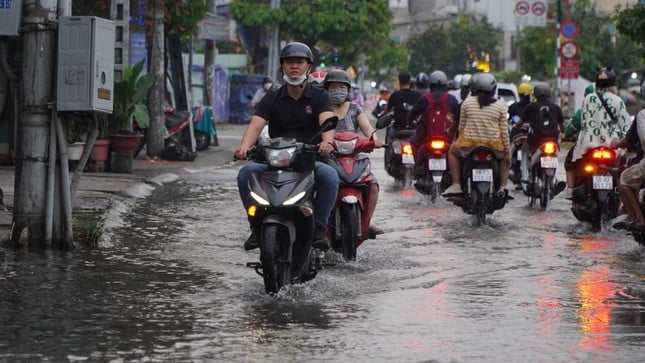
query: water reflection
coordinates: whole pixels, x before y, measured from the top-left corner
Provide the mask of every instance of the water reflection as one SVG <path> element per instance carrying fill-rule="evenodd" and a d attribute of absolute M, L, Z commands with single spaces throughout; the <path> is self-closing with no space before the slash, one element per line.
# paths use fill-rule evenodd
<path fill-rule="evenodd" d="M 577 284 L 578 294 L 577 298 L 581 305 L 578 311 L 579 324 L 583 334 L 580 343 L 582 347 L 605 351 L 613 351 L 614 349 L 610 341 L 609 337 L 611 333 L 611 313 L 616 304 L 610 300 L 616 294 L 617 286 L 612 281 L 613 277 L 610 269 L 605 266 L 597 265 L 582 273 Z"/>

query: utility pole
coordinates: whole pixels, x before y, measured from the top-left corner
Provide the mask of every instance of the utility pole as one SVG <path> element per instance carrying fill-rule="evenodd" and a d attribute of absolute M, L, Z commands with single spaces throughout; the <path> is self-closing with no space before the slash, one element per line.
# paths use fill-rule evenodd
<path fill-rule="evenodd" d="M 23 4 L 23 12 L 21 33 L 22 39 L 22 72 L 20 92 L 20 110 L 16 144 L 15 171 L 13 224 L 11 239 L 15 245 L 38 247 L 44 247 L 46 198 L 50 127 L 54 105 L 53 98 L 54 93 L 56 36 L 57 0 L 25 0 Z"/>
<path fill-rule="evenodd" d="M 267 75 L 280 83 L 279 64 L 279 27 L 276 23 L 273 28 L 271 33 L 271 37 L 269 45 L 268 57 L 267 68 Z M 271 0 L 271 9 L 280 9 L 280 0 Z"/>
<path fill-rule="evenodd" d="M 163 104 L 165 92 L 165 74 L 164 59 L 165 47 L 164 24 L 164 14 L 163 10 L 159 4 L 155 4 L 152 10 L 154 14 L 154 23 L 151 58 L 150 63 L 151 67 L 150 72 L 154 78 L 154 82 L 149 94 L 151 123 L 146 136 L 146 147 L 148 156 L 159 156 L 165 148 L 163 131 L 165 130 Z"/>
<path fill-rule="evenodd" d="M 562 107 L 561 100 L 561 82 L 560 73 L 561 67 L 560 46 L 561 48 L 560 39 L 560 34 L 562 18 L 562 7 L 561 0 L 557 0 L 557 16 L 556 39 L 556 65 L 554 73 L 556 78 L 555 87 L 555 92 L 554 103 L 561 107 Z"/>

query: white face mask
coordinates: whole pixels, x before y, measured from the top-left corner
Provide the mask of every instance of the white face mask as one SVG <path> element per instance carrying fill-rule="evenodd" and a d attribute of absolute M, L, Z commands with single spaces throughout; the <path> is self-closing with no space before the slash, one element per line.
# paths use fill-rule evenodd
<path fill-rule="evenodd" d="M 307 80 L 307 76 L 308 75 L 304 74 L 299 77 L 294 79 L 295 78 L 288 77 L 285 73 L 283 76 L 284 81 L 291 85 L 296 86 L 301 85 L 305 81 Z"/>

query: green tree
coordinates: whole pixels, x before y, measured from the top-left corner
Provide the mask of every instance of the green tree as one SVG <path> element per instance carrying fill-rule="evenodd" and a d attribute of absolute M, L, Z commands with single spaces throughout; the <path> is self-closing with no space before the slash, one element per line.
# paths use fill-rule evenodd
<path fill-rule="evenodd" d="M 555 27 L 551 26 L 545 28 L 535 27 L 528 27 L 524 28 L 521 38 L 518 40 L 517 45 L 520 49 L 520 63 L 525 73 L 529 74 L 535 79 L 544 79 L 552 77 L 555 64 L 555 45 L 554 41 Z"/>
<path fill-rule="evenodd" d="M 617 28 L 619 32 L 627 37 L 641 46 L 641 55 L 645 57 L 645 49 L 643 46 L 645 42 L 645 3 L 639 2 L 633 6 L 622 9 L 621 7 L 617 7 L 615 12 L 614 19 L 617 24 Z"/>
<path fill-rule="evenodd" d="M 461 17 L 459 21 L 450 23 L 447 28 L 443 26 L 432 26 L 423 33 L 411 37 L 408 42 L 408 47 L 411 53 L 410 67 L 412 73 L 425 72 L 440 69 L 450 76 L 459 73 L 473 72 L 472 62 L 488 60 L 494 67 L 498 48 L 500 44 L 499 30 L 494 27 L 484 18 L 480 20 L 470 17 Z"/>
<path fill-rule="evenodd" d="M 311 46 L 318 65 L 320 61 L 320 54 L 333 54 L 333 46 L 337 49 L 339 65 L 344 68 L 351 66 L 357 67 L 359 55 L 367 50 L 368 44 L 370 53 L 378 52 L 389 45 L 388 38 L 392 16 L 387 0 L 328 0 L 322 1 L 300 0 L 282 0 L 279 9 L 270 9 L 270 0 L 232 0 L 231 9 L 232 16 L 238 23 L 252 27 L 264 26 L 272 27 L 278 24 L 282 39 L 300 41 Z M 254 59 L 254 63 L 259 63 L 259 59 Z"/>

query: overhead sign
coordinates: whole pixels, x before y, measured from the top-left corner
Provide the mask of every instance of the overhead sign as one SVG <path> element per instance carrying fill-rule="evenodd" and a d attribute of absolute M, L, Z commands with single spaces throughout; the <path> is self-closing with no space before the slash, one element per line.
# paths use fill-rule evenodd
<path fill-rule="evenodd" d="M 547 4 L 546 0 L 516 0 L 515 2 L 514 13 L 516 17 L 516 22 L 519 27 L 533 26 L 538 27 L 542 27 L 546 26 L 547 14 Z"/>
<path fill-rule="evenodd" d="M 579 52 L 577 44 L 571 41 L 567 41 L 562 43 L 560 50 L 563 57 L 569 59 L 576 58 Z"/>
<path fill-rule="evenodd" d="M 579 64 L 577 60 L 569 59 L 565 59 L 567 60 L 562 60 L 560 70 L 560 78 L 565 79 L 577 79 L 579 76 Z"/>

